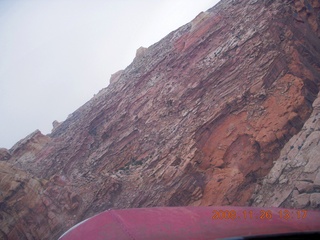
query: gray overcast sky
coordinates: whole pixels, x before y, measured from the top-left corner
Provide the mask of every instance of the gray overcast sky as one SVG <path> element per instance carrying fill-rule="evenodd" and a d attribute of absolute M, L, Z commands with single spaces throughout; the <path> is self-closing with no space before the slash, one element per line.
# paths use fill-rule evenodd
<path fill-rule="evenodd" d="M 53 120 L 63 121 L 71 113 L 81 106 L 100 90 L 108 85 L 111 74 L 129 65 L 133 60 L 136 50 L 141 46 L 147 47 L 158 41 L 172 31 L 190 21 L 200 13 L 215 5 L 219 0 L 89 0 L 0 0 L 0 147 L 10 148 L 18 141 L 38 128 L 44 135 L 51 132 Z"/>

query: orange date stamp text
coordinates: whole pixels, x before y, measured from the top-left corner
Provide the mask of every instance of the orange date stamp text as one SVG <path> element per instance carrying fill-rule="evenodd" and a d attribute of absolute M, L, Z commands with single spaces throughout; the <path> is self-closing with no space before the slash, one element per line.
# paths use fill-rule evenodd
<path fill-rule="evenodd" d="M 275 211 L 275 210 L 272 211 L 267 209 L 258 211 L 246 210 L 237 211 L 232 209 L 228 210 L 221 210 L 217 209 L 212 211 L 212 220 L 270 220 L 275 218 L 287 220 L 294 220 L 305 219 L 307 216 L 307 210 L 302 210 L 290 209 L 292 210 L 287 209 Z"/>

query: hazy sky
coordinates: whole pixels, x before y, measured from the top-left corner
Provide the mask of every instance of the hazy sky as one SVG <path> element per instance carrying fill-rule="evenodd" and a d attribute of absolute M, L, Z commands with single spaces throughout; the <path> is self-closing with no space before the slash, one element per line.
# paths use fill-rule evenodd
<path fill-rule="evenodd" d="M 136 50 L 141 46 L 147 47 L 158 41 L 172 31 L 192 20 L 202 11 L 206 10 L 216 4 L 219 0 L 50 0 L 0 0 L 0 147 L 11 148 L 17 141 L 38 129 L 44 134 L 51 133 L 53 120 L 61 121 L 91 98 L 97 92 L 108 85 L 111 74 L 129 65 L 133 60 Z"/>

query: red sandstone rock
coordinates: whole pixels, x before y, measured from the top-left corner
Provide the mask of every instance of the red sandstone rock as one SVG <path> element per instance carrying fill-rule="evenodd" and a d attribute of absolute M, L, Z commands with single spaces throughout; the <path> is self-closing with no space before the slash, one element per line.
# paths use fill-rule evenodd
<path fill-rule="evenodd" d="M 0 214 L 1 224 L 0 239 L 57 239 L 61 234 L 61 230 L 67 227 L 71 227 L 74 223 L 76 217 L 73 215 L 79 206 L 80 197 L 75 194 L 70 192 L 67 183 L 62 185 L 57 183 L 53 180 L 46 180 L 37 178 L 23 171 L 18 169 L 7 162 L 0 162 L 0 171 L 1 175 L 0 182 L 0 187 L 1 191 L 0 198 Z"/>
<path fill-rule="evenodd" d="M 20 205 L 13 204 L 19 195 L 1 199 L 1 204 L 11 204 L 12 210 L 1 223 L 2 235 L 19 234 L 44 239 L 53 239 L 75 223 L 109 208 L 199 205 L 254 205 L 319 208 L 318 179 L 318 137 L 317 115 L 320 72 L 319 1 L 258 1 L 254 0 L 238 1 L 225 0 L 206 12 L 200 14 L 190 23 L 169 34 L 159 42 L 141 51 L 131 64 L 114 78 L 110 85 L 73 113 L 47 136 L 37 132 L 28 137 L 9 150 L 11 156 L 6 165 L 7 173 L 0 173 L 1 186 L 8 186 L 8 174 L 14 176 L 16 171 L 22 171 L 25 177 L 19 182 L 27 182 L 31 179 L 46 183 L 38 187 L 47 193 L 47 198 L 36 195 L 34 200 L 26 196 L 32 192 L 29 188 L 23 190 L 22 205 L 34 210 L 15 215 Z M 32 211 L 38 211 L 39 218 L 49 221 L 40 226 L 33 218 Z M 10 187 L 1 187 L 7 195 Z M 1 207 L 0 214 L 6 213 L 6 207 Z M 303 185 L 302 182 L 310 182 L 312 186 Z M 45 207 L 37 207 L 41 201 Z M 26 226 L 35 229 L 30 232 Z"/>

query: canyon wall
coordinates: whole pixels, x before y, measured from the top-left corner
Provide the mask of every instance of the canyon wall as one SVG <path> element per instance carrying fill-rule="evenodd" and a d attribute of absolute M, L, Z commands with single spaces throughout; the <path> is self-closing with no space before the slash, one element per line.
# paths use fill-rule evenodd
<path fill-rule="evenodd" d="M 320 3 L 315 0 L 260 0 L 223 0 L 210 10 L 201 13 L 191 22 L 170 33 L 160 41 L 149 47 L 138 49 L 136 57 L 129 66 L 113 75 L 110 85 L 73 113 L 63 122 L 56 124 L 51 134 L 44 136 L 37 130 L 8 150 L 0 148 L 0 236 L 4 239 L 55 239 L 74 224 L 95 214 L 110 208 L 152 207 L 157 206 L 185 206 L 238 205 L 279 206 L 312 209 L 320 208 L 320 187 L 319 162 L 317 158 L 319 138 L 319 125 L 318 116 L 320 100 L 318 96 L 320 79 Z"/>

